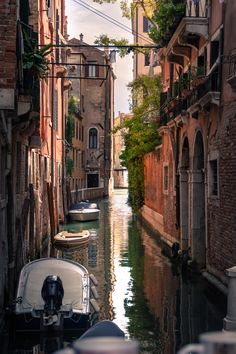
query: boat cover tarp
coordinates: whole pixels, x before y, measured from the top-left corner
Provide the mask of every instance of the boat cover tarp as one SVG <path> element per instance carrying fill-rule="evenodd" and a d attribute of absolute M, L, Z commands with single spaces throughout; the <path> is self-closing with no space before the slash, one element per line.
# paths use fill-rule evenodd
<path fill-rule="evenodd" d="M 56 259 L 49 259 L 42 262 L 33 262 L 31 267 L 27 268 L 23 281 L 21 288 L 21 295 L 19 292 L 18 295 L 22 297 L 22 309 L 31 307 L 35 309 L 43 309 L 44 305 L 44 302 L 41 295 L 41 291 L 45 278 L 49 275 L 55 275 L 59 276 L 62 281 L 64 291 L 63 306 L 69 310 L 72 304 L 73 309 L 78 311 L 82 310 L 83 306 L 83 269 L 80 269 L 78 266 L 71 263 Z"/>

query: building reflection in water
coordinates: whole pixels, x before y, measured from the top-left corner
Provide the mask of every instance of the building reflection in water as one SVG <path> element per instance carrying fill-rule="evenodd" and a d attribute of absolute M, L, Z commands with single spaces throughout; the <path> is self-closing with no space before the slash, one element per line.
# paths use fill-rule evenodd
<path fill-rule="evenodd" d="M 147 300 L 149 309 L 154 317 L 154 323 L 158 325 L 156 328 L 155 338 L 158 339 L 156 351 L 154 349 L 153 353 L 161 352 L 165 354 L 174 353 L 185 344 L 190 343 L 197 342 L 199 334 L 208 331 L 221 330 L 226 310 L 226 298 L 210 286 L 203 278 L 199 276 L 183 273 L 167 258 L 163 254 L 163 245 L 159 244 L 156 239 L 152 238 L 145 228 L 139 225 L 139 232 L 143 246 L 143 252 L 140 250 L 143 255 L 143 284 L 144 294 Z M 133 244 L 134 234 L 128 241 Z M 137 236 L 136 243 L 141 244 Z"/>
<path fill-rule="evenodd" d="M 82 249 L 55 249 L 55 256 L 74 260 L 79 262 L 85 266 L 89 272 L 94 274 L 98 281 L 99 304 L 101 309 L 99 319 L 107 319 L 114 320 L 125 333 L 127 337 L 135 338 L 140 342 L 141 354 L 173 354 L 186 343 L 196 342 L 200 333 L 208 331 L 222 329 L 222 320 L 226 313 L 226 299 L 209 286 L 202 278 L 182 274 L 179 270 L 170 260 L 163 255 L 164 247 L 147 229 L 138 222 L 132 219 L 131 211 L 127 204 L 127 195 L 118 194 L 100 202 L 101 216 L 99 222 L 91 223 L 77 223 L 65 225 L 65 229 L 87 229 L 91 230 L 89 245 Z M 2 343 L 8 343 L 2 353 L 39 353 L 44 354 L 52 352 L 52 347 L 63 347 L 76 338 L 53 338 L 48 343 L 46 338 L 37 338 L 38 344 L 27 344 L 27 350 L 10 350 L 13 340 L 7 340 L 11 337 L 8 333 Z M 26 347 L 20 340 L 18 348 Z M 33 339 L 29 335 L 26 340 Z"/>

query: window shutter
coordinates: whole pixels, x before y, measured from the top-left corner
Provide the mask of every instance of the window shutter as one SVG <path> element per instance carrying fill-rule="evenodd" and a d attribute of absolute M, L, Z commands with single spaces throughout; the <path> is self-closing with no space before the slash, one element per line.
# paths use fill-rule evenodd
<path fill-rule="evenodd" d="M 97 68 L 95 69 L 96 75 L 96 77 L 99 77 L 99 66 L 98 65 L 94 68 Z"/>

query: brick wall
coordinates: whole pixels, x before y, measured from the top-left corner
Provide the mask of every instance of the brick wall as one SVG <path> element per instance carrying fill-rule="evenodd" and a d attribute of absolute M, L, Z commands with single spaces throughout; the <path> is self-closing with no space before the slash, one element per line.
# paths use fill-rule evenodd
<path fill-rule="evenodd" d="M 219 189 L 220 191 L 219 200 L 209 200 L 208 207 L 208 255 L 209 265 L 223 273 L 225 269 L 234 266 L 236 263 L 236 258 L 235 235 L 236 215 L 235 211 L 236 203 L 236 148 L 236 102 L 232 102 L 229 106 L 225 106 L 223 113 L 222 112 L 223 120 L 221 126 L 220 133 L 216 142 L 219 148 Z"/>
<path fill-rule="evenodd" d="M 172 242 L 179 239 L 179 231 L 176 227 L 176 207 L 175 209 L 176 199 L 174 187 L 175 181 L 174 183 L 175 174 L 173 161 L 174 161 L 172 150 L 168 134 L 163 134 L 162 145 L 152 152 L 146 155 L 144 161 L 145 198 L 145 206 L 153 210 L 161 216 L 163 216 L 163 223 L 161 228 L 157 230 Z M 163 174 L 164 166 L 168 166 L 168 189 L 164 192 L 163 179 Z"/>
<path fill-rule="evenodd" d="M 16 0 L 11 1 L 7 0 L 0 0 L 0 15 L 1 19 L 0 28 L 0 44 L 1 42 L 0 51 L 0 88 L 15 88 L 16 82 Z"/>

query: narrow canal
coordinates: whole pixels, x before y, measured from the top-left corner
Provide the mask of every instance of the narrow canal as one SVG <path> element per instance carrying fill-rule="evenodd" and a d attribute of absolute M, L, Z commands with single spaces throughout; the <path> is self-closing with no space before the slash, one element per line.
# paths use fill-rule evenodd
<path fill-rule="evenodd" d="M 186 343 L 196 342 L 200 333 L 213 330 L 221 330 L 226 310 L 226 299 L 214 289 L 201 277 L 183 273 L 165 255 L 165 248 L 149 231 L 132 217 L 131 211 L 127 204 L 127 196 L 123 191 L 119 191 L 108 199 L 100 201 L 101 216 L 99 222 L 65 224 L 64 229 L 79 229 L 86 228 L 92 232 L 88 248 L 73 250 L 55 249 L 55 256 L 78 261 L 88 268 L 89 272 L 94 274 L 98 281 L 99 303 L 101 308 L 100 319 L 113 319 L 125 333 L 127 337 L 139 339 L 142 354 L 173 354 Z M 28 354 L 38 353 L 42 354 L 51 353 L 56 349 L 67 345 L 75 338 L 50 338 L 38 337 L 33 340 L 30 336 L 18 339 L 13 345 L 13 334 L 6 333 L 4 337 L 4 349 L 1 353 Z"/>

